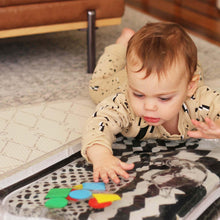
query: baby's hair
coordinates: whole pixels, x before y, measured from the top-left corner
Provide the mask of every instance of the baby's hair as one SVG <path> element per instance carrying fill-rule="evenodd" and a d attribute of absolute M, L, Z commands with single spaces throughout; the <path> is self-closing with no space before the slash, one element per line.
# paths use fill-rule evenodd
<path fill-rule="evenodd" d="M 155 70 L 159 78 L 161 73 L 165 73 L 169 67 L 179 59 L 184 59 L 186 67 L 187 72 L 189 75 L 189 80 L 191 80 L 193 75 L 196 70 L 197 64 L 197 49 L 193 41 L 183 28 L 178 24 L 174 23 L 162 22 L 155 23 L 148 23 L 135 33 L 128 43 L 127 52 L 127 59 L 134 63 L 139 61 L 142 63 L 142 67 L 137 71 L 146 70 L 146 77 L 150 75 Z"/>

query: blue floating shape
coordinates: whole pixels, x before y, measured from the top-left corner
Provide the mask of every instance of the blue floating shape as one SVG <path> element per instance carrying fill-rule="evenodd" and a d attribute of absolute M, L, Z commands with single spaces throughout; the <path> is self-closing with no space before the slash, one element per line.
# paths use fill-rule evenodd
<path fill-rule="evenodd" d="M 81 189 L 83 190 L 75 190 L 70 192 L 69 195 L 71 198 L 76 199 L 87 199 L 91 197 L 92 196 L 92 192 L 91 192 L 87 190 Z"/>
<path fill-rule="evenodd" d="M 90 190 L 95 190 L 104 191 L 106 190 L 105 185 L 103 182 L 86 182 L 81 185 L 83 185 L 83 189 Z"/>

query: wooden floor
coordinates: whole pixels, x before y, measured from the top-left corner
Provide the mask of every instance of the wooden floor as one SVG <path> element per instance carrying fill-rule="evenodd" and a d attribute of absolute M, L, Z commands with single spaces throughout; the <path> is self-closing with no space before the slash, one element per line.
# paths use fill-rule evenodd
<path fill-rule="evenodd" d="M 177 22 L 186 28 L 190 32 L 216 45 L 220 46 L 220 9 L 217 9 L 216 4 L 216 0 L 125 0 L 126 4 L 161 20 Z"/>

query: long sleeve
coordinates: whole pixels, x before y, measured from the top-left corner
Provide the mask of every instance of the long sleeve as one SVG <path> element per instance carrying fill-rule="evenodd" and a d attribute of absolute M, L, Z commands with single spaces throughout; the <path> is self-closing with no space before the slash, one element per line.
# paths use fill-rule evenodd
<path fill-rule="evenodd" d="M 87 148 L 95 144 L 100 144 L 106 147 L 111 150 L 112 143 L 115 139 L 115 135 L 121 132 L 130 126 L 131 116 L 130 110 L 129 110 L 127 101 L 124 94 L 117 94 L 114 96 L 108 97 L 100 103 L 97 107 L 95 112 L 92 117 L 89 118 L 85 129 L 83 133 L 82 142 L 82 148 L 81 152 L 84 157 L 88 160 L 86 153 Z"/>
<path fill-rule="evenodd" d="M 196 92 L 192 97 L 188 99 L 186 103 L 186 107 L 185 111 L 189 113 L 191 118 L 201 121 L 206 117 L 208 117 L 213 120 L 219 119 L 220 117 L 220 93 L 217 91 L 215 91 L 206 86 L 202 86 L 198 88 Z"/>

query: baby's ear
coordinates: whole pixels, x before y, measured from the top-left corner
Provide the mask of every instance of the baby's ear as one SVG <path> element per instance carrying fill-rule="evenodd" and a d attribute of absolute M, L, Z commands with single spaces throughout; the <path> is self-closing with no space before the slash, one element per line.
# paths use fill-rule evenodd
<path fill-rule="evenodd" d="M 196 90 L 197 89 L 200 77 L 199 73 L 198 75 L 197 73 L 196 76 L 195 74 L 189 83 L 188 86 L 187 96 L 190 97 L 193 95 Z"/>

